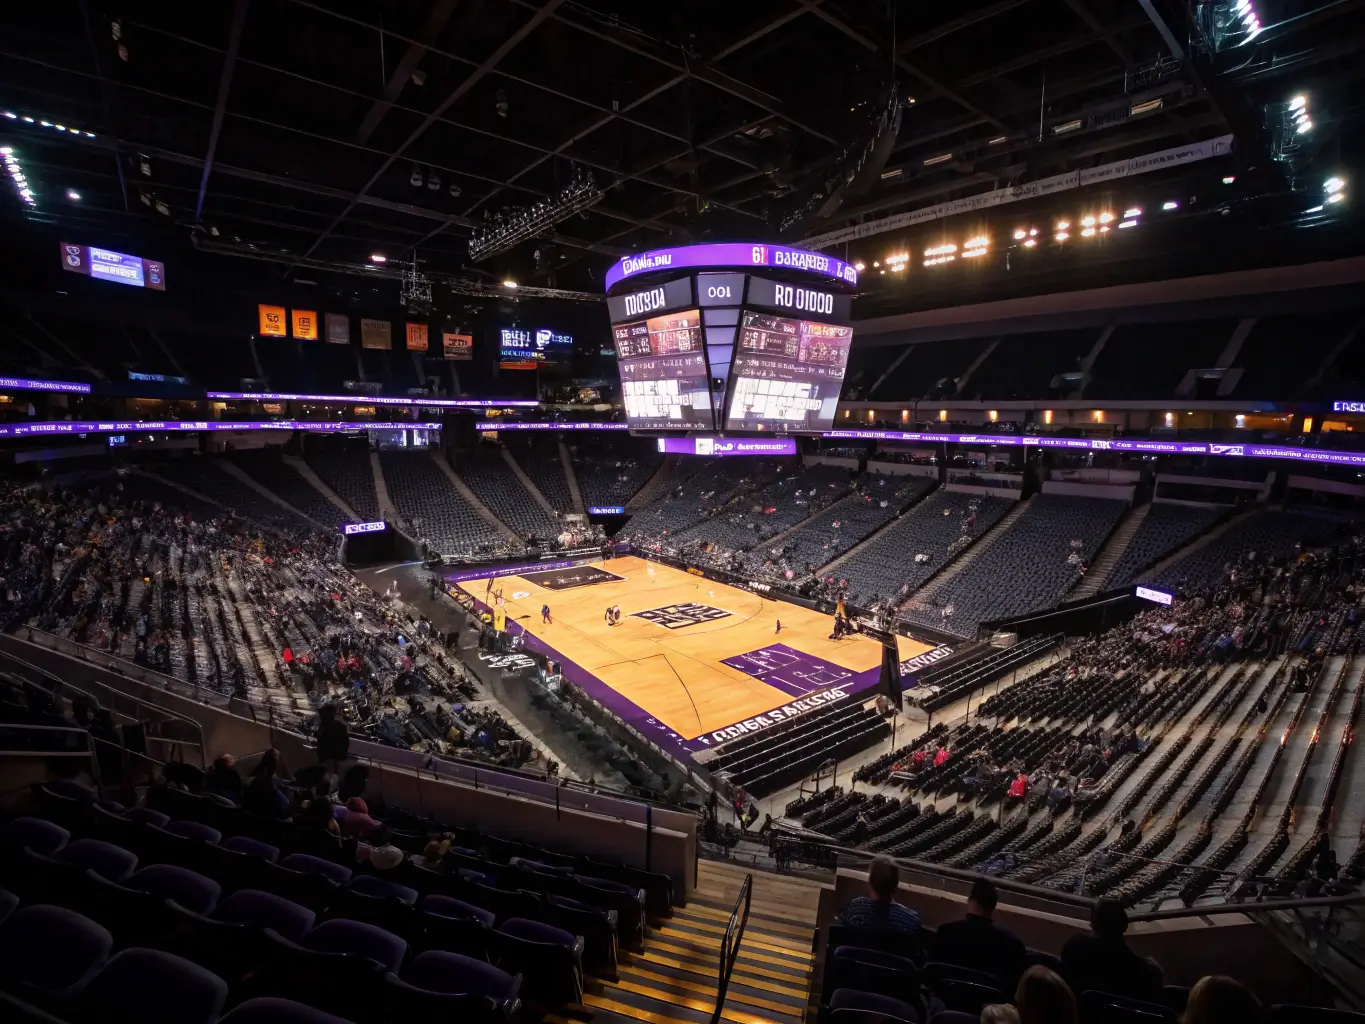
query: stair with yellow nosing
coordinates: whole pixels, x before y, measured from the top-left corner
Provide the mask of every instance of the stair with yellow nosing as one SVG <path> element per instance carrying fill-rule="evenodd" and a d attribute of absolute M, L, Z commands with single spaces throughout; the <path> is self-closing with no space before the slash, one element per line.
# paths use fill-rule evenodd
<path fill-rule="evenodd" d="M 746 872 L 743 868 L 723 863 L 701 862 L 697 886 L 686 908 L 675 908 L 670 918 L 653 921 L 642 951 L 621 953 L 617 981 L 589 978 L 583 1006 L 593 1021 L 605 1024 L 707 1024 L 714 1010 L 722 939 Z M 761 872 L 754 872 L 750 914 L 722 1012 L 722 1020 L 737 1024 L 800 1024 L 806 1012 L 811 975 L 811 952 L 820 884 Z M 562 1018 L 549 1017 L 549 1024 L 570 1024 Z"/>

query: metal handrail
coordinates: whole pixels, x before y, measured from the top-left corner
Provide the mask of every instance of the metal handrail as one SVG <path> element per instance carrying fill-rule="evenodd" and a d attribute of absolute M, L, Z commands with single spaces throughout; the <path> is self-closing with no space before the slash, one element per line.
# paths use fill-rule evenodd
<path fill-rule="evenodd" d="M 750 912 L 753 875 L 746 874 L 722 939 L 716 998 L 711 1024 L 719 1024 L 731 978 Z"/>

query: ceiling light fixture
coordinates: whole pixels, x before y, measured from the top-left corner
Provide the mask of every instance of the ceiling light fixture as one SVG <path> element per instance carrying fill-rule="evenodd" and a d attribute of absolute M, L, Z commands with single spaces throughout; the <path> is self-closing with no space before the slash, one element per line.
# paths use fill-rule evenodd
<path fill-rule="evenodd" d="M 942 154 L 923 160 L 923 166 L 931 166 L 947 162 L 953 160 L 954 154 L 950 152 L 950 153 Z"/>
<path fill-rule="evenodd" d="M 514 280 L 510 279 L 505 279 L 502 283 L 504 287 L 511 289 L 516 289 L 519 283 Z"/>
<path fill-rule="evenodd" d="M 1178 209 L 1180 204 L 1176 201 L 1165 201 L 1162 206 L 1162 211 L 1170 211 Z"/>
<path fill-rule="evenodd" d="M 66 196 L 69 200 L 76 201 L 80 201 L 82 197 L 80 193 L 73 189 L 68 189 L 66 192 Z"/>
<path fill-rule="evenodd" d="M 27 207 L 36 208 L 36 197 L 26 178 L 21 163 L 10 146 L 0 147 L 0 154 L 3 158 L 7 172 L 17 193 Z"/>
<path fill-rule="evenodd" d="M 380 253 L 373 253 L 370 257 L 371 262 L 378 264 L 382 264 L 387 262 L 387 256 Z"/>
<path fill-rule="evenodd" d="M 1054 134 L 1059 135 L 1080 129 L 1082 126 L 1082 121 L 1077 119 L 1054 126 L 1052 130 Z"/>

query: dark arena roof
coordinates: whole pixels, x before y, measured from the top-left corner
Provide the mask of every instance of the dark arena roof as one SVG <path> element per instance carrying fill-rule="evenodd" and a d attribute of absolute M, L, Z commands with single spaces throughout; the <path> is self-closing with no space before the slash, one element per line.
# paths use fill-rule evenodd
<path fill-rule="evenodd" d="M 12 5 L 4 13 L 4 69 L 0 76 L 0 140 L 20 148 L 36 202 L 0 201 L 2 213 L 106 240 L 157 234 L 202 250 L 272 263 L 269 274 L 384 273 L 415 254 L 426 274 L 492 284 L 505 280 L 595 293 L 614 258 L 665 244 L 737 239 L 796 242 L 859 226 L 871 236 L 838 241 L 830 251 L 866 262 L 864 315 L 1079 281 L 1161 276 L 1196 269 L 1274 262 L 1350 249 L 1351 201 L 1316 212 L 1325 179 L 1350 173 L 1359 149 L 1349 129 L 1359 104 L 1361 4 L 1255 0 L 1256 33 L 1234 4 L 1099 0 L 966 0 L 950 5 L 769 0 L 610 5 L 530 0 L 329 1 L 259 0 L 198 4 L 90 2 Z M 1207 142 L 1208 158 L 887 230 L 881 219 L 970 198 Z M 1146 211 L 1139 230 L 1089 246 L 1053 240 L 1058 220 L 1083 215 L 1076 200 Z M 922 268 L 921 250 L 990 237 L 982 258 Z M 1040 228 L 1042 245 L 1005 252 L 1019 227 Z M 882 258 L 908 252 L 910 270 L 883 273 Z M 1179 202 L 1165 224 L 1152 223 L 1164 202 Z M 519 235 L 513 222 L 540 217 Z"/>

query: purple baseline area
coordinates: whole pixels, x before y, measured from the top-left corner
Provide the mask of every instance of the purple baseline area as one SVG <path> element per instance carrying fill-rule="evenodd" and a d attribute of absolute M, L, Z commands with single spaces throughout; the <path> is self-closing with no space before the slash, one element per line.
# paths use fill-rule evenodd
<path fill-rule="evenodd" d="M 757 678 L 791 696 L 799 698 L 843 683 L 857 675 L 854 671 L 794 649 L 784 644 L 774 644 L 754 651 L 724 659 L 722 663 Z"/>

